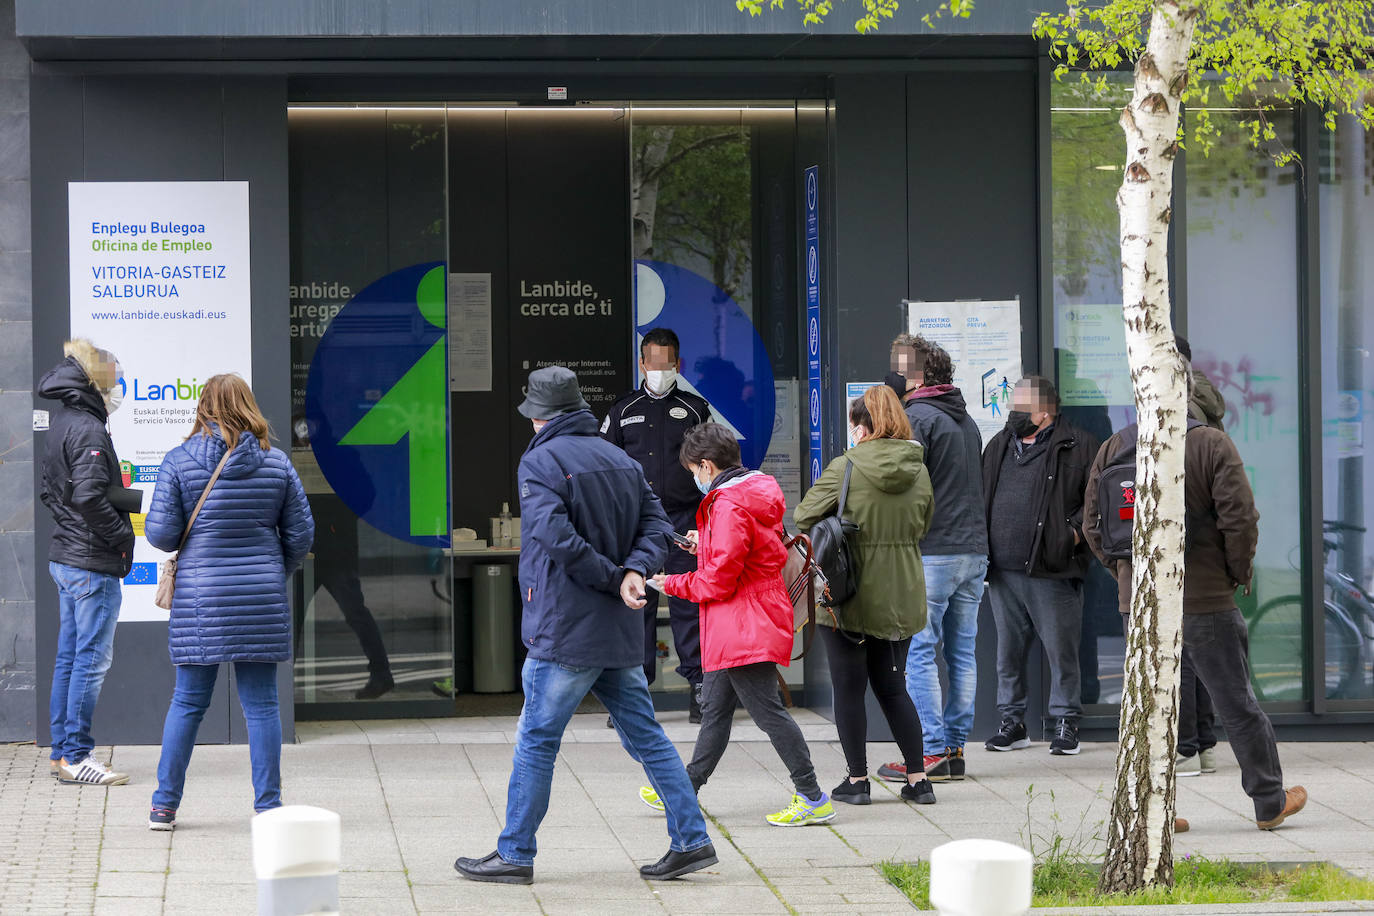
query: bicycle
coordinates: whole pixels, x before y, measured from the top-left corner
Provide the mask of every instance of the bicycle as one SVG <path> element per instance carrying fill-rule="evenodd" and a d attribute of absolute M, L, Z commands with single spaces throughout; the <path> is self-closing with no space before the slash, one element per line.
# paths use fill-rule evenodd
<path fill-rule="evenodd" d="M 1327 699 L 1374 697 L 1374 596 L 1350 575 L 1333 568 L 1330 556 L 1341 547 L 1341 538 L 1350 532 L 1366 532 L 1366 528 L 1337 521 L 1324 520 L 1323 552 L 1325 657 L 1322 679 Z M 1249 621 L 1251 652 L 1251 679 L 1256 695 L 1261 700 L 1303 699 L 1301 678 L 1306 610 L 1301 594 L 1279 596 L 1261 605 Z"/>

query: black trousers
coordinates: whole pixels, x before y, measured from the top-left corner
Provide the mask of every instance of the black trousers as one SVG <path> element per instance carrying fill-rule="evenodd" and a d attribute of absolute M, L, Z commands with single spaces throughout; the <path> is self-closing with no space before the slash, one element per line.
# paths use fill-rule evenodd
<path fill-rule="evenodd" d="M 1237 608 L 1212 613 L 1185 614 L 1183 620 L 1183 644 L 1197 677 L 1210 695 L 1241 770 L 1243 789 L 1252 800 L 1257 821 L 1271 820 L 1282 811 L 1285 801 L 1283 778 L 1272 723 L 1260 708 L 1252 689 L 1248 657 L 1248 632 L 1245 620 Z"/>
<path fill-rule="evenodd" d="M 1211 698 L 1198 675 L 1190 653 L 1185 647 L 1182 653 L 1181 666 L 1178 735 L 1178 753 L 1185 757 L 1191 757 L 1202 751 L 1216 747 L 1217 739 L 1214 726 L 1215 714 Z"/>
<path fill-rule="evenodd" d="M 906 689 L 905 668 L 910 639 L 885 640 L 865 635 L 859 643 L 832 627 L 820 626 L 819 630 L 826 649 L 833 690 L 836 727 L 850 777 L 866 777 L 868 773 L 866 752 L 867 724 L 865 700 L 866 688 L 871 687 L 902 755 L 909 773 L 924 772 L 922 729 L 916 709 Z"/>
<path fill-rule="evenodd" d="M 703 678 L 702 721 L 692 757 L 686 768 L 694 790 L 699 791 L 713 773 L 729 743 L 734 713 L 738 705 L 743 705 L 757 726 L 767 734 L 777 754 L 787 768 L 797 794 L 811 800 L 819 798 L 821 794 L 807 744 L 799 727 L 783 705 L 779 693 L 776 664 L 757 663 L 705 673 Z"/>
<path fill-rule="evenodd" d="M 699 607 L 686 599 L 670 596 L 668 600 L 671 628 L 679 662 L 676 672 L 694 686 L 702 681 L 700 649 Z M 656 678 L 657 658 L 657 617 L 659 602 L 659 592 L 649 588 L 646 593 L 647 603 L 644 609 L 645 635 L 644 669 L 647 681 L 652 684 Z M 670 575 L 691 572 L 697 569 L 696 558 L 672 544 L 664 563 L 664 571 Z"/>

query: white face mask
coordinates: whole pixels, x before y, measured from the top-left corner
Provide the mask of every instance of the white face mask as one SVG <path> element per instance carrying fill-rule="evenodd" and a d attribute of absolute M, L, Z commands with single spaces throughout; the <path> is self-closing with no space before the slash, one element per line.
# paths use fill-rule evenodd
<path fill-rule="evenodd" d="M 646 385 L 651 392 L 661 395 L 667 393 L 676 382 L 677 374 L 676 370 L 646 370 L 645 375 Z"/>
<path fill-rule="evenodd" d="M 104 401 L 107 408 L 107 414 L 111 415 L 116 412 L 122 403 L 124 396 L 123 390 L 121 386 L 115 386 L 103 395 Z"/>

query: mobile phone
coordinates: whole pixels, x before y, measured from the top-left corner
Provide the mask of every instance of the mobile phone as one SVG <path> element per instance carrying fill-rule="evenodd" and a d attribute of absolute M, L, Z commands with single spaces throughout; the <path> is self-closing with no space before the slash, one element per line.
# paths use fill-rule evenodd
<path fill-rule="evenodd" d="M 681 548 L 688 549 L 694 546 L 694 542 L 689 538 L 675 531 L 670 533 L 672 540 Z"/>

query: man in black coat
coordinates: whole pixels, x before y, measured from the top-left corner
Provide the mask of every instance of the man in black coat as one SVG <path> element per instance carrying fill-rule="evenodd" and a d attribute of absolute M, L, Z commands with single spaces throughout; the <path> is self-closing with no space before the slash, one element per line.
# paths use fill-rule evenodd
<path fill-rule="evenodd" d="M 93 758 L 92 720 L 103 682 L 112 661 L 115 631 L 122 597 L 122 578 L 130 572 L 135 538 L 129 514 L 111 503 L 111 490 L 123 484 L 119 463 L 106 424 L 123 395 L 115 356 L 80 338 L 64 344 L 65 360 L 41 377 L 37 395 L 57 402 L 44 443 L 40 499 L 52 514 L 55 523 L 49 549 L 49 571 L 58 589 L 60 624 L 50 699 L 51 770 L 62 783 L 105 786 L 127 783 L 129 777 Z"/>
<path fill-rule="evenodd" d="M 667 880 L 715 864 L 717 858 L 682 760 L 656 720 L 642 665 L 642 612 L 648 577 L 660 571 L 667 548 L 668 522 L 638 463 L 597 435 L 597 424 L 570 369 L 556 366 L 532 371 L 520 413 L 532 421 L 536 434 L 519 462 L 518 481 L 522 520 L 522 546 L 519 575 L 523 603 L 522 640 L 528 652 L 522 673 L 525 701 L 519 723 L 504 826 L 495 851 L 479 859 L 458 858 L 454 868 L 470 880 L 527 885 L 532 882 L 536 832 L 550 804 L 553 770 L 562 735 L 582 699 L 590 692 L 608 708 L 626 751 L 643 766 L 653 788 L 664 802 L 671 849 L 656 863 L 640 868 L 642 878 Z"/>
<path fill-rule="evenodd" d="M 988 589 L 998 637 L 998 704 L 1002 719 L 998 733 L 984 743 L 989 750 L 1006 751 L 1028 747 L 1026 666 L 1033 637 L 1038 636 L 1047 654 L 1051 675 L 1049 713 L 1058 720 L 1049 751 L 1057 756 L 1079 753 L 1077 724 L 1082 712 L 1078 654 L 1082 628 L 1083 582 L 1091 558 L 1082 535 L 1084 491 L 1088 472 L 1100 443 L 1060 414 L 1058 394 L 1050 380 L 1030 375 L 1016 384 L 1005 428 L 991 439 L 981 458 L 989 540 Z"/>
<path fill-rule="evenodd" d="M 645 379 L 640 387 L 621 397 L 611 408 L 600 428 L 603 437 L 623 449 L 642 466 L 651 489 L 659 498 L 675 532 L 684 535 L 696 528 L 696 512 L 702 498 L 691 476 L 678 459 L 684 436 L 694 427 L 710 419 L 710 406 L 702 396 L 683 390 L 678 383 L 681 365 L 679 337 L 668 328 L 654 328 L 641 341 L 640 369 Z M 677 673 L 690 683 L 689 722 L 699 723 L 702 677 L 698 605 L 684 598 L 669 597 L 670 623 L 678 659 Z M 650 589 L 645 610 L 645 642 L 644 667 L 650 684 L 656 674 L 658 593 Z M 696 556 L 684 550 L 669 549 L 664 572 L 674 574 L 696 571 Z"/>

